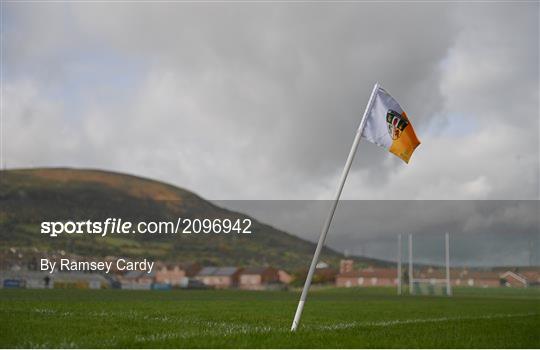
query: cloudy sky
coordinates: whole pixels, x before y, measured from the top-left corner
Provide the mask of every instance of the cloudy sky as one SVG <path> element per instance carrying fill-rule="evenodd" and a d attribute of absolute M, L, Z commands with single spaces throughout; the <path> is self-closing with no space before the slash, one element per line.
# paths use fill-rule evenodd
<path fill-rule="evenodd" d="M 2 3 L 3 68 L 2 163 L 6 167 L 65 166 L 98 168 L 130 173 L 170 182 L 213 200 L 318 200 L 331 198 L 374 82 L 379 81 L 405 108 L 422 143 L 408 166 L 389 153 L 363 140 L 342 197 L 351 200 L 536 200 L 540 199 L 539 98 L 539 2 L 503 3 L 371 3 L 308 3 L 294 2 L 268 3 L 139 3 L 15 3 Z M 529 234 L 538 236 L 538 219 Z"/>

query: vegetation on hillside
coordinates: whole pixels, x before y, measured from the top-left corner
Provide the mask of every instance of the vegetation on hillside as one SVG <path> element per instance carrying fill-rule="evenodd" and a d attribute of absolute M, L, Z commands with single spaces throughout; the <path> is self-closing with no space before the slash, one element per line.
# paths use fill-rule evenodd
<path fill-rule="evenodd" d="M 179 217 L 186 218 L 247 218 L 248 216 L 219 207 L 189 191 L 156 181 L 123 174 L 94 170 L 62 169 L 27 169 L 0 171 L 0 241 L 5 249 L 14 247 L 26 253 L 63 251 L 83 256 L 126 256 L 132 258 L 145 258 L 181 262 L 196 262 L 200 264 L 254 266 L 271 265 L 290 270 L 305 269 L 312 256 L 315 247 L 313 243 L 306 241 L 253 219 L 252 234 L 170 234 L 166 235 L 148 234 L 110 235 L 106 237 L 74 235 L 52 238 L 40 232 L 40 223 L 44 221 L 96 221 L 108 218 L 120 218 L 133 221 L 162 221 L 175 220 Z M 323 260 L 337 266 L 341 254 L 326 248 L 323 252 Z"/>

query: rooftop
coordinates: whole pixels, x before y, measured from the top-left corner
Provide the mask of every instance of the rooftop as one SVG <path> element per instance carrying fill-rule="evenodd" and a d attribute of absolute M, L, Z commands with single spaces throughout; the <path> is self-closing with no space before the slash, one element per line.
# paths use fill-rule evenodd
<path fill-rule="evenodd" d="M 196 275 L 201 276 L 230 276 L 234 274 L 238 271 L 238 268 L 234 267 L 205 267 Z"/>

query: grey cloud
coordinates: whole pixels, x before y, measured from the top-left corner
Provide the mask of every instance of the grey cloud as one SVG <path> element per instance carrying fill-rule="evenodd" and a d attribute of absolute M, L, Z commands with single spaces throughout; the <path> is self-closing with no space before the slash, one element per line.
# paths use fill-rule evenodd
<path fill-rule="evenodd" d="M 164 113 L 157 100 L 152 118 L 155 125 L 148 139 L 169 138 L 172 131 L 189 129 L 189 134 L 200 134 L 204 142 L 184 144 L 179 142 L 171 146 L 197 148 L 230 147 L 231 153 L 218 156 L 225 159 L 234 157 L 238 140 L 246 139 L 245 146 L 240 150 L 246 163 L 269 163 L 273 166 L 262 166 L 261 172 L 272 171 L 273 187 L 300 186 L 309 178 L 323 178 L 333 175 L 341 165 L 361 116 L 372 83 L 378 79 L 386 83 L 406 99 L 416 91 L 421 91 L 425 99 L 433 102 L 442 99 L 436 90 L 416 85 L 436 80 L 438 62 L 444 58 L 451 33 L 446 12 L 442 6 L 415 7 L 405 6 L 331 6 L 327 4 L 307 6 L 229 5 L 203 5 L 173 4 L 165 5 L 78 4 L 61 8 L 57 13 L 49 10 L 41 20 L 42 25 L 62 23 L 66 12 L 74 18 L 69 23 L 75 27 L 73 40 L 58 40 L 58 47 L 73 46 L 74 51 L 89 52 L 98 41 L 107 50 L 119 51 L 127 60 L 139 55 L 150 62 L 151 74 L 169 75 L 187 86 L 165 102 L 171 110 Z M 126 135 L 140 123 L 146 124 L 131 113 L 129 106 L 124 106 L 122 115 L 114 115 L 108 110 L 107 122 L 116 130 L 128 127 Z M 379 150 L 369 149 L 357 163 L 364 168 L 369 163 L 377 173 L 384 173 Z M 194 123 L 193 118 L 210 118 L 214 126 L 224 130 L 221 136 L 206 139 L 203 134 L 214 134 Z M 108 143 L 113 152 L 124 152 L 121 142 L 130 136 L 117 133 Z M 201 113 L 190 118 L 181 104 L 184 98 L 190 98 Z M 26 7 L 27 13 L 21 18 L 31 21 L 37 10 Z M 28 35 L 31 42 L 39 41 L 39 27 Z M 67 68 L 71 63 L 69 58 L 57 57 Z M 418 125 L 426 116 L 426 110 L 418 115 Z M 162 121 L 168 125 L 169 132 L 162 128 Z M 151 91 L 143 90 L 140 95 L 149 95 Z M 265 192 L 261 188 L 255 196 Z M 176 119 L 171 116 L 176 109 Z"/>
<path fill-rule="evenodd" d="M 452 261 L 453 265 L 489 266 L 510 264 L 525 265 L 531 263 L 540 265 L 540 219 L 537 214 L 540 210 L 539 201 L 428 201 L 408 200 L 386 201 L 364 201 L 346 200 L 339 203 L 327 240 L 327 245 L 340 251 L 355 255 L 362 255 L 396 261 L 397 235 L 413 234 L 414 240 L 415 261 L 424 263 L 441 264 L 444 260 L 444 232 L 450 232 L 452 239 Z M 234 208 L 240 211 L 247 212 L 282 229 L 297 233 L 302 237 L 316 241 L 331 204 L 331 201 L 223 201 L 216 204 Z M 404 246 L 403 257 L 406 251 Z"/>

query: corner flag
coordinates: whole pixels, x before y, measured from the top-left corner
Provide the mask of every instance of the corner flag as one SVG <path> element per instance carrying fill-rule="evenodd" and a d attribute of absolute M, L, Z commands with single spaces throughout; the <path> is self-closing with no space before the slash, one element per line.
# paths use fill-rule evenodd
<path fill-rule="evenodd" d="M 367 112 L 365 123 L 362 132 L 362 137 L 373 143 L 386 149 L 408 163 L 413 152 L 420 143 L 406 114 L 396 100 L 391 97 L 382 87 L 377 86 L 372 103 Z"/>
<path fill-rule="evenodd" d="M 409 119 L 398 103 L 383 89 L 376 82 L 370 96 L 343 170 L 335 197 L 325 222 L 314 253 L 291 327 L 291 331 L 296 331 L 300 323 L 301 317 L 315 270 L 341 194 L 359 143 L 362 137 L 378 145 L 387 149 L 408 163 L 413 152 L 420 143 L 415 134 Z"/>

